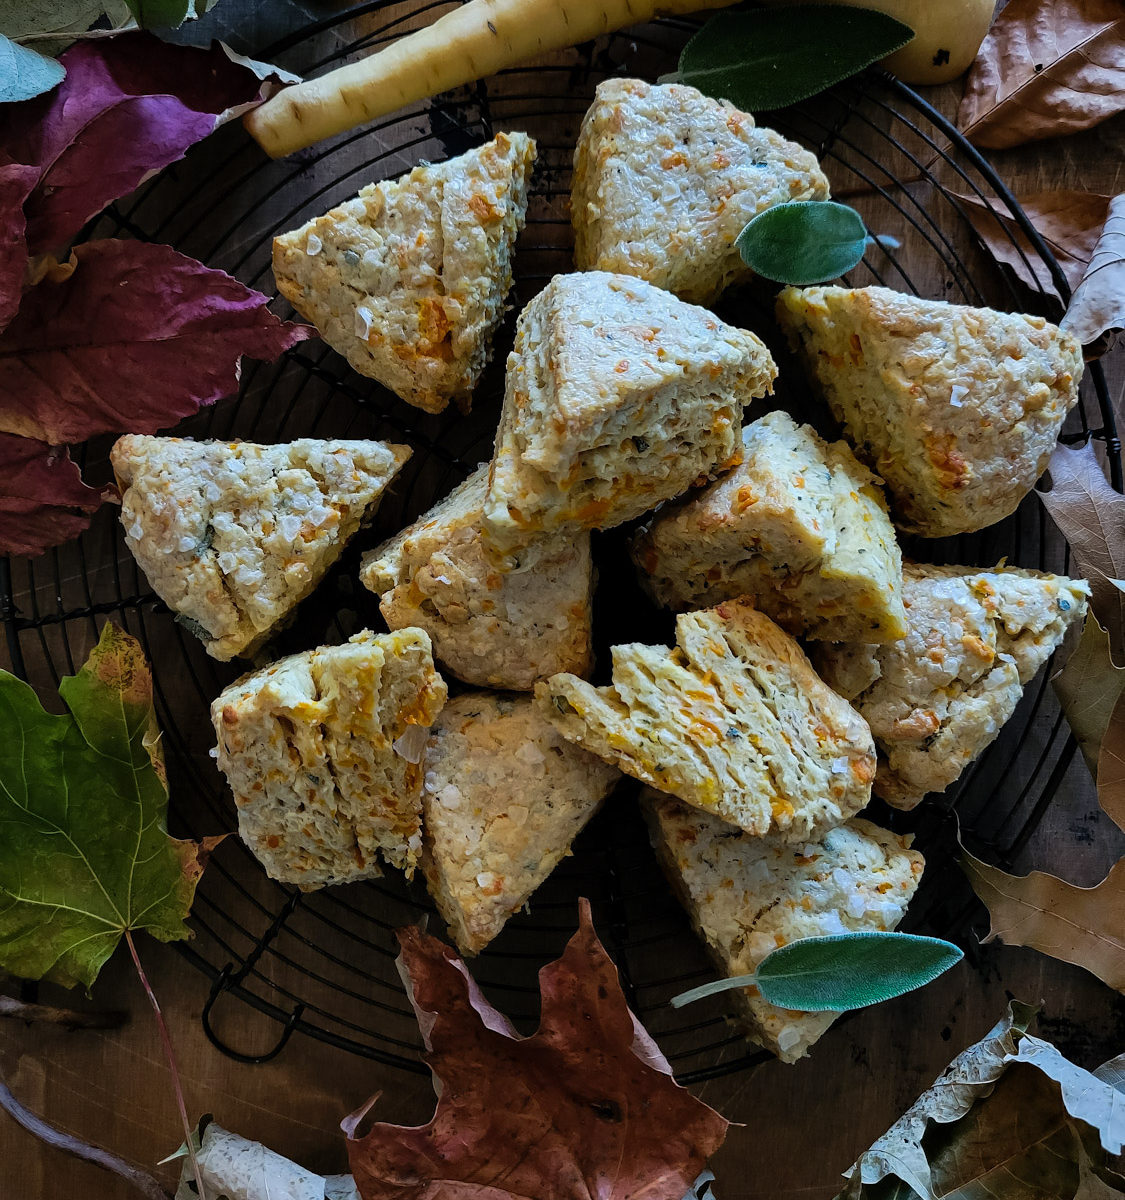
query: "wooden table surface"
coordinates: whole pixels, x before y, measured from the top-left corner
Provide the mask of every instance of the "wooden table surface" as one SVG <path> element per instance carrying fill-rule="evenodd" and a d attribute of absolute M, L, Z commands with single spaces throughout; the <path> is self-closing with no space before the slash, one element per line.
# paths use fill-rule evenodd
<path fill-rule="evenodd" d="M 1125 999 L 1084 972 L 1023 949 L 989 946 L 923 992 L 857 1015 L 818 1044 L 812 1056 L 794 1067 L 774 1063 L 697 1087 L 698 1094 L 745 1127 L 734 1129 L 713 1164 L 723 1200 L 817 1200 L 835 1195 L 842 1170 L 927 1086 L 956 1052 L 982 1035 L 1000 1015 L 1010 995 L 1042 1003 L 1041 1030 L 1080 1063 L 1090 1067 L 1125 1048 Z M 298 1036 L 274 1062 L 259 1066 L 240 1065 L 217 1052 L 204 1037 L 199 1020 L 209 984 L 172 949 L 146 940 L 142 950 L 176 1043 L 190 1114 L 211 1112 L 221 1124 L 324 1172 L 346 1169 L 339 1119 L 376 1091 L 385 1093 L 377 1112 L 397 1122 L 425 1122 L 433 1108 L 429 1079 L 395 1072 Z M 76 1032 L 0 1019 L 0 1072 L 23 1102 L 58 1125 L 149 1167 L 179 1144 L 181 1136 L 164 1061 L 150 1012 L 125 954 L 119 953 L 106 967 L 95 991 L 95 1007 L 128 1010 L 129 1024 L 112 1032 Z M 1016 193 L 1061 187 L 1114 194 L 1125 189 L 1125 117 L 1117 117 L 1084 135 L 1020 148 L 992 157 L 1002 176 Z M 1020 865 L 1046 867 L 1081 884 L 1093 884 L 1125 849 L 1125 841 L 1099 812 L 1089 775 L 1077 760 Z M 125 1200 L 134 1193 L 112 1177 L 44 1148 L 0 1115 L 0 1196 L 5 1200 L 47 1200 L 56 1197 Z M 295 0 L 224 0 L 207 24 L 241 49 L 261 48 L 278 32 L 304 23 L 309 11 Z M 218 1016 L 219 1031 L 235 1045 L 253 1050 L 253 1041 L 275 1033 L 245 1007 L 232 1001 Z M 949 115 L 955 111 L 960 84 L 928 91 L 927 97 Z M 1125 370 L 1118 354 L 1107 365 L 1114 396 L 1120 397 Z M 84 1004 L 43 987 L 43 1000 Z"/>

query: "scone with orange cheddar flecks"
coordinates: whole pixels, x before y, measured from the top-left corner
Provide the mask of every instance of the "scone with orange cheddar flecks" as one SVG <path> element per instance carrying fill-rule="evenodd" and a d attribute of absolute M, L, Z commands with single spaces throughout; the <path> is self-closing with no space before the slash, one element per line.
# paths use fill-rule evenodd
<path fill-rule="evenodd" d="M 580 270 L 597 269 L 637 276 L 693 302 L 710 303 L 728 284 L 751 275 L 734 243 L 746 223 L 763 210 L 783 202 L 827 199 L 830 187 L 813 154 L 770 129 L 756 126 L 752 116 L 683 84 L 650 84 L 641 80 L 613 78 L 598 85 L 594 102 L 584 117 L 575 152 L 571 212 L 575 233 L 575 262 Z"/>
<path fill-rule="evenodd" d="M 515 240 L 525 221 L 528 179 L 535 156 L 535 143 L 524 133 L 501 134 L 486 144 L 441 164 L 422 164 L 400 179 L 370 184 L 356 198 L 274 240 L 273 267 L 279 291 L 357 371 L 378 381 L 408 402 L 429 412 L 440 412 L 452 399 L 466 405 L 484 367 L 512 280 L 511 264 Z"/>
<path fill-rule="evenodd" d="M 482 692 L 465 694 L 449 702 L 434 724 L 425 750 L 423 798 L 424 851 L 421 865 L 436 904 L 462 954 L 475 954 L 485 947 L 570 851 L 570 845 L 620 777 L 618 770 L 562 738 L 536 710 L 532 698 Z"/>
<path fill-rule="evenodd" d="M 740 461 L 742 412 L 752 400 L 771 391 L 777 369 L 765 345 L 753 333 L 724 324 L 706 309 L 687 304 L 641 280 L 600 271 L 558 276 L 520 313 L 513 352 L 508 358 L 505 391 L 483 516 L 486 538 L 493 549 L 503 551 L 525 543 L 531 534 L 609 528 L 631 519 Z"/>
<path fill-rule="evenodd" d="M 902 601 L 902 559 L 877 478 L 858 462 L 845 442 L 827 444 L 807 425 L 799 427 L 785 412 L 773 412 L 743 429 L 743 463 L 704 490 L 659 511 L 633 542 L 633 555 L 644 585 L 657 602 L 682 611 L 744 595 L 790 633 L 823 640 L 895 641 L 906 633 Z"/>
<path fill-rule="evenodd" d="M 910 847 L 912 841 L 857 817 L 800 845 L 742 835 L 721 820 L 647 789 L 642 803 L 657 854 L 700 936 L 727 977 L 753 973 L 768 954 L 797 939 L 848 933 L 893 930 L 902 919 L 924 871 L 924 858 Z M 832 1012 L 794 1012 L 767 1003 L 753 986 L 725 992 L 737 1005 L 750 1037 L 788 1063 L 803 1057 L 840 1014 Z"/>
<path fill-rule="evenodd" d="M 908 628 L 905 640 L 891 645 L 819 645 L 813 654 L 824 679 L 855 705 L 872 727 L 880 757 L 874 791 L 896 807 L 912 808 L 929 792 L 943 791 L 987 748 L 1013 713 L 1026 685 L 1061 642 L 1068 628 L 1084 619 L 1089 591 L 1086 582 L 1018 568 L 979 569 L 974 567 L 907 564 L 904 570 L 904 597 Z"/>
<path fill-rule="evenodd" d="M 289 618 L 297 604 L 313 591 L 354 534 L 374 516 L 384 491 L 412 453 L 408 447 L 378 442 L 305 439 L 274 445 L 240 442 L 199 442 L 181 438 L 130 435 L 117 439 L 110 457 L 122 493 L 121 516 L 126 542 L 157 594 L 217 660 L 252 656 Z"/>
<path fill-rule="evenodd" d="M 1064 418 L 1076 402 L 1083 369 L 1082 351 L 1077 339 L 1041 318 L 928 300 L 882 288 L 811 287 L 783 289 L 778 301 L 778 318 L 859 455 L 887 484 L 896 521 L 903 529 L 932 538 L 983 529 L 1011 514 L 1045 469 Z"/>
<path fill-rule="evenodd" d="M 428 636 L 420 629 L 407 629 L 379 636 L 364 630 L 346 643 L 294 654 L 247 675 L 227 687 L 212 704 L 211 717 L 218 741 L 217 761 L 233 791 L 238 811 L 239 834 L 272 878 L 308 889 L 380 875 L 382 860 L 411 874 L 421 855 L 421 760 L 428 729 L 445 704 L 446 685 L 434 668 Z"/>
<path fill-rule="evenodd" d="M 435 656 L 450 673 L 473 685 L 529 691 L 537 681 L 566 670 L 583 676 L 590 667 L 593 576 L 589 533 L 535 536 L 499 561 L 486 553 L 482 543 L 481 518 L 489 468 L 484 464 L 456 489 L 406 529 L 364 557 L 360 577 L 365 586 L 380 595 L 380 610 L 391 629 L 417 625 L 433 638 Z"/>
<path fill-rule="evenodd" d="M 613 647 L 613 685 L 599 688 L 565 673 L 537 686 L 536 697 L 542 711 L 563 736 L 646 782 L 757 836 L 773 832 L 788 840 L 807 839 L 848 819 L 868 803 L 876 762 L 872 736 L 864 719 L 818 677 L 797 643 L 743 598 L 707 610 L 679 615 L 676 625 L 677 648 L 632 644 Z"/>

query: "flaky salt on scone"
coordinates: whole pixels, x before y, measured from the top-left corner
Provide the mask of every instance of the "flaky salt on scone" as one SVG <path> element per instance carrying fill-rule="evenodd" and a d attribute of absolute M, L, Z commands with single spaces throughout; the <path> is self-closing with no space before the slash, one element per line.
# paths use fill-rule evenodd
<path fill-rule="evenodd" d="M 433 726 L 425 751 L 423 871 L 436 904 L 462 954 L 476 954 L 495 938 L 513 913 L 520 909 L 554 869 L 620 776 L 615 768 L 561 738 L 536 709 L 532 698 L 479 693 L 464 694 L 449 703 Z"/>
<path fill-rule="evenodd" d="M 904 595 L 908 626 L 906 640 L 890 645 L 820 645 L 815 660 L 826 681 L 855 704 L 870 725 L 881 756 L 874 791 L 896 807 L 913 808 L 927 793 L 945 790 L 987 748 L 1013 713 L 1026 685 L 1060 643 L 1068 627 L 1083 620 L 1089 589 L 1085 582 L 1016 568 L 980 569 L 907 564 L 904 570 Z"/>
<path fill-rule="evenodd" d="M 708 487 L 660 511 L 632 543 L 642 583 L 659 604 L 679 610 L 697 608 L 743 595 L 790 633 L 826 640 L 894 641 L 906 631 L 902 602 L 902 559 L 877 478 L 858 462 L 844 442 L 826 444 L 809 425 L 799 426 L 785 413 L 775 411 L 743 429 L 743 463 Z"/>
<path fill-rule="evenodd" d="M 122 494 L 121 516 L 126 542 L 154 590 L 185 626 L 202 639 L 209 655 L 224 662 L 237 655 L 251 656 L 316 586 L 356 531 L 374 517 L 381 495 L 412 452 L 408 447 L 372 441 L 299 440 L 274 446 L 245 442 L 200 442 L 170 437 L 124 436 L 115 443 L 110 457 Z"/>
<path fill-rule="evenodd" d="M 705 309 L 689 305 L 643 281 L 600 271 L 558 276 L 523 310 L 518 322 L 514 349 L 508 360 L 505 393 L 483 517 L 486 540 L 500 552 L 524 544 L 532 534 L 608 528 L 631 519 L 740 460 L 742 411 L 751 401 L 771 391 L 777 368 L 764 344 L 754 334 L 724 324 Z"/>
<path fill-rule="evenodd" d="M 924 858 L 910 847 L 911 837 L 896 835 L 862 819 L 854 819 L 799 846 L 741 834 L 722 821 L 654 791 L 646 790 L 643 805 L 657 855 L 699 934 L 727 977 L 753 973 L 768 953 L 801 938 L 860 932 L 893 930 L 902 919 L 924 871 Z M 738 1005 L 750 1036 L 786 1062 L 799 1060 L 841 1014 L 833 1012 L 793 1012 L 765 1002 L 753 986 L 729 992 Z"/>
<path fill-rule="evenodd" d="M 761 211 L 785 201 L 827 199 L 830 187 L 813 154 L 769 129 L 756 127 L 752 116 L 683 84 L 652 85 L 637 79 L 609 79 L 598 86 L 595 99 L 584 118 L 574 156 L 571 214 L 575 232 L 575 262 L 580 270 L 596 269 L 636 276 L 699 304 L 711 301 L 731 282 L 750 275 L 734 243 L 745 224 Z"/>
<path fill-rule="evenodd" d="M 864 719 L 818 677 L 797 643 L 747 601 L 739 599 L 676 618 L 677 648 L 631 644 L 613 647 L 613 684 L 599 688 L 565 673 L 537 686 L 536 698 L 542 712 L 562 735 L 639 779 L 758 836 L 774 831 L 787 840 L 806 839 L 847 819 L 867 804 L 875 771 L 875 747 Z"/>
<path fill-rule="evenodd" d="M 446 686 L 433 665 L 429 639 L 423 630 L 407 629 L 379 636 L 363 630 L 344 644 L 294 654 L 241 678 L 223 691 L 210 708 L 218 743 L 217 760 L 231 787 L 238 808 L 239 834 L 272 878 L 308 889 L 381 875 L 380 859 L 411 874 L 421 855 L 421 758 L 427 730 L 446 702 Z"/>
<path fill-rule="evenodd" d="M 1040 318 L 922 299 L 883 288 L 786 288 L 778 298 L 778 318 L 859 455 L 884 479 L 892 496 L 892 510 L 899 527 L 931 538 L 982 529 L 1011 514 L 1045 469 L 1065 416 L 1076 401 L 1083 369 L 1082 350 L 1076 339 Z"/>
<path fill-rule="evenodd" d="M 391 629 L 413 625 L 425 629 L 433 639 L 435 656 L 450 673 L 473 685 L 529 691 L 537 681 L 566 670 L 584 676 L 590 665 L 593 576 L 589 533 L 538 536 L 502 559 L 486 554 L 481 535 L 481 514 L 487 488 L 488 466 L 483 467 L 409 527 L 364 557 L 360 578 L 365 586 L 380 595 L 380 610 Z"/>
<path fill-rule="evenodd" d="M 511 262 L 515 240 L 526 218 L 528 180 L 535 155 L 535 143 L 524 133 L 508 133 L 445 163 L 420 165 L 399 179 L 368 185 L 358 197 L 274 240 L 273 267 L 279 291 L 357 371 L 380 382 L 406 401 L 430 412 L 440 412 L 453 399 L 466 404 L 490 355 L 490 340 L 502 316 L 504 300 L 512 284 Z"/>

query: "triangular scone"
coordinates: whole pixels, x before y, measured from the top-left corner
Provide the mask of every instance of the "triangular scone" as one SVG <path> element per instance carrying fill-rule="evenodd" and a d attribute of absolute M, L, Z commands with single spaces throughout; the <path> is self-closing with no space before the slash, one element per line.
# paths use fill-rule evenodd
<path fill-rule="evenodd" d="M 743 595 L 790 633 L 831 641 L 858 640 L 877 642 L 898 640 L 907 631 L 902 603 L 902 558 L 876 477 L 860 464 L 844 442 L 826 444 L 809 425 L 798 426 L 788 414 L 775 411 L 743 429 L 743 463 L 704 490 L 659 512 L 634 542 L 633 553 L 643 583 L 658 603 L 680 610 L 700 607 Z"/>
<path fill-rule="evenodd" d="M 476 954 L 495 938 L 511 915 L 522 907 L 555 867 L 620 776 L 614 767 L 563 740 L 537 711 L 532 698 L 480 693 L 463 694 L 450 702 L 434 724 L 425 750 L 423 870 L 430 892 L 457 945 L 463 954 Z"/>
<path fill-rule="evenodd" d="M 893 930 L 901 920 L 923 874 L 924 857 L 910 848 L 911 837 L 896 835 L 862 819 L 854 819 L 799 846 L 748 836 L 715 818 L 648 789 L 642 802 L 657 854 L 699 934 L 727 977 L 753 973 L 768 953 L 797 939 L 857 932 Z M 798 1013 L 768 1004 L 751 986 L 727 993 L 738 1005 L 751 1037 L 786 1062 L 798 1061 L 841 1014 L 833 1012 Z"/>
<path fill-rule="evenodd" d="M 1011 514 L 1045 469 L 1064 418 L 1077 399 L 1083 368 L 1082 349 L 1076 339 L 1039 317 L 948 304 L 880 288 L 786 288 L 778 299 L 778 319 L 860 456 L 886 481 L 899 527 L 931 538 L 982 529 Z"/>
<path fill-rule="evenodd" d="M 926 793 L 943 791 L 989 746 L 1014 711 L 1026 685 L 1060 643 L 1068 627 L 1083 620 L 1089 588 L 1085 582 L 1016 568 L 981 569 L 907 564 L 904 570 L 904 595 L 908 626 L 906 640 L 889 645 L 819 645 L 816 651 L 817 665 L 827 682 L 853 702 L 871 726 L 881 756 L 874 791 L 896 807 L 913 808 Z"/>
<path fill-rule="evenodd" d="M 525 221 L 528 179 L 535 156 L 535 143 L 524 133 L 509 133 L 444 163 L 418 166 L 400 179 L 368 185 L 356 198 L 274 240 L 273 267 L 279 291 L 359 373 L 375 379 L 408 402 L 430 412 L 441 412 L 452 398 L 466 404 L 487 361 L 491 340 L 512 282 L 511 262 L 515 240 Z"/>
<path fill-rule="evenodd" d="M 571 212 L 575 233 L 575 262 L 579 269 L 597 269 L 637 276 L 699 304 L 709 302 L 734 280 L 751 275 L 734 244 L 740 232 L 755 215 L 781 202 L 827 199 L 830 187 L 813 154 L 767 128 L 756 128 L 753 117 L 686 85 L 652 85 L 637 79 L 611 79 L 601 83 L 582 124 L 574 158 Z"/>
<path fill-rule="evenodd" d="M 239 442 L 201 442 L 169 437 L 124 436 L 115 443 L 110 457 L 122 494 L 122 519 L 126 542 L 154 590 L 219 661 L 253 654 L 318 583 L 354 534 L 374 516 L 382 493 L 411 454 L 409 447 L 371 441 L 301 440 L 274 445 Z"/>
<path fill-rule="evenodd" d="M 486 554 L 481 535 L 481 514 L 487 487 L 488 466 L 483 464 L 473 475 L 412 525 L 364 557 L 360 578 L 367 587 L 380 595 L 380 610 L 391 629 L 412 625 L 426 629 L 433 640 L 435 656 L 452 674 L 473 685 L 530 691 L 537 681 L 566 670 L 583 676 L 590 667 L 593 575 L 589 533 L 535 537 L 503 561 Z"/>
<path fill-rule="evenodd" d="M 639 280 L 599 271 L 558 276 L 520 313 L 513 352 L 508 359 L 505 392 L 484 514 L 485 535 L 500 551 L 523 544 L 532 533 L 611 527 L 633 518 L 740 460 L 742 411 L 753 399 L 771 391 L 777 369 L 765 345 L 752 333 L 723 324 L 713 314 Z"/>
<path fill-rule="evenodd" d="M 796 642 L 741 598 L 707 610 L 679 615 L 676 624 L 677 648 L 632 644 L 613 647 L 613 685 L 599 688 L 569 675 L 558 675 L 536 688 L 537 703 L 561 734 L 637 778 L 759 836 L 775 830 L 786 840 L 806 839 L 849 818 L 868 803 L 876 763 L 873 739 L 863 718 L 819 678 Z"/>
<path fill-rule="evenodd" d="M 226 688 L 212 704 L 211 715 L 218 741 L 217 760 L 235 795 L 241 837 L 272 878 L 308 889 L 380 875 L 380 859 L 411 874 L 421 855 L 421 760 L 426 731 L 444 706 L 447 689 L 432 662 L 429 638 L 422 630 L 409 629 L 378 636 L 363 630 L 347 643 L 294 654 L 245 676 Z"/>

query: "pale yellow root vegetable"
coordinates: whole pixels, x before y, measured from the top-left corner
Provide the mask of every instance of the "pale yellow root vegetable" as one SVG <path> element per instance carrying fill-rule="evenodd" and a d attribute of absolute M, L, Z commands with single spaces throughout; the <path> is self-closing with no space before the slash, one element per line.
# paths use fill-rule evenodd
<path fill-rule="evenodd" d="M 735 0 L 471 0 L 430 25 L 353 64 L 286 89 L 244 116 L 245 126 L 267 153 L 277 158 L 431 96 L 477 80 L 540 55 L 661 16 L 725 7 Z"/>

